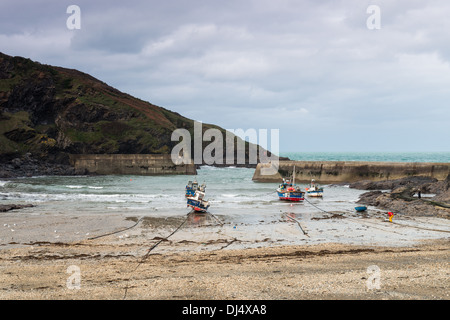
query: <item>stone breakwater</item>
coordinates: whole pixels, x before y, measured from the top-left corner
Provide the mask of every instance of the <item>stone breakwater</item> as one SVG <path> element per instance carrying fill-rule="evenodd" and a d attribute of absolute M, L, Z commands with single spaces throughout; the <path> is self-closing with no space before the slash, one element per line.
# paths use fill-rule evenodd
<path fill-rule="evenodd" d="M 82 170 L 90 174 L 95 174 L 108 175 L 113 174 L 136 175 L 164 175 L 169 174 L 192 175 L 197 174 L 195 164 L 186 164 L 176 165 L 172 162 L 170 154 L 80 154 L 76 155 L 74 154 L 70 156 L 70 164 L 77 170 Z"/>
<path fill-rule="evenodd" d="M 278 172 L 270 175 L 264 175 L 262 171 L 265 168 L 270 168 L 274 164 L 266 163 L 259 163 L 256 168 L 253 178 L 254 181 L 263 182 L 280 182 L 283 178 L 292 177 L 295 168 L 295 182 L 310 182 L 312 178 L 321 183 L 349 183 L 364 180 L 378 181 L 391 180 L 414 176 L 418 176 L 434 178 L 438 180 L 442 180 L 446 179 L 450 172 L 450 163 L 427 163 L 387 162 L 371 162 L 349 161 L 279 161 Z"/>

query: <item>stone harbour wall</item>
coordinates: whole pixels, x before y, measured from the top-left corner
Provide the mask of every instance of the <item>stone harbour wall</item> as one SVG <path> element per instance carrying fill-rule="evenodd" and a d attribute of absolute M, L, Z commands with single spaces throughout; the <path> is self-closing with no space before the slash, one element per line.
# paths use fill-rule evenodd
<path fill-rule="evenodd" d="M 265 163 L 259 163 L 256 168 L 253 178 L 254 181 L 265 182 L 281 182 L 282 178 L 291 177 L 295 166 L 295 182 L 310 182 L 312 178 L 321 183 L 335 183 L 352 182 L 364 180 L 380 181 L 385 180 L 390 180 L 413 176 L 421 176 L 434 178 L 438 180 L 442 180 L 446 179 L 450 172 L 450 163 L 418 163 L 396 162 L 370 162 L 348 161 L 279 161 L 278 172 L 270 175 L 266 175 L 262 174 L 262 169 L 271 167 L 271 164 Z"/>
<path fill-rule="evenodd" d="M 176 165 L 172 162 L 170 154 L 72 154 L 70 157 L 70 163 L 78 171 L 83 170 L 87 173 L 92 173 L 104 175 L 116 174 L 121 175 L 172 175 L 176 174 L 183 175 L 195 175 L 197 172 L 194 163 L 188 164 Z"/>

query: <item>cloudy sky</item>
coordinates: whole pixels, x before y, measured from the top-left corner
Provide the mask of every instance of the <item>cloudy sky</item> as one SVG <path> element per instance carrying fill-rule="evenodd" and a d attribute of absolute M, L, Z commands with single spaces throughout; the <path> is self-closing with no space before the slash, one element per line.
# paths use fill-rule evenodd
<path fill-rule="evenodd" d="M 47 64 L 74 68 L 90 74 L 120 90 L 193 119 L 218 125 L 227 129 L 279 129 L 280 151 L 450 151 L 450 0 L 384 0 L 317 1 L 313 0 L 178 0 L 157 1 L 2 0 L 0 4 L 0 52 L 26 57 Z M 80 7 L 80 29 L 68 29 L 67 21 L 72 15 L 66 11 L 70 4 Z M 379 10 L 372 10 L 374 4 Z"/>

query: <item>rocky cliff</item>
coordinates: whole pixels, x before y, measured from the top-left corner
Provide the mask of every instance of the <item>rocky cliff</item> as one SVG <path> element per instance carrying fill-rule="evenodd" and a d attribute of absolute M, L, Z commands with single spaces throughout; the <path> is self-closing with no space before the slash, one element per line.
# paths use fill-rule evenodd
<path fill-rule="evenodd" d="M 181 128 L 187 129 L 193 138 L 194 121 L 179 114 L 133 97 L 114 88 L 80 71 L 41 64 L 22 57 L 13 57 L 0 53 L 0 159 L 3 166 L 0 170 L 0 175 L 10 175 L 29 167 L 36 171 L 52 172 L 54 163 L 60 166 L 69 166 L 69 154 L 169 154 L 177 142 L 171 142 L 171 135 L 174 129 Z M 203 131 L 214 127 L 224 133 L 224 129 L 213 125 L 203 124 Z M 63 167 L 62 173 L 75 172 L 69 167 Z"/>

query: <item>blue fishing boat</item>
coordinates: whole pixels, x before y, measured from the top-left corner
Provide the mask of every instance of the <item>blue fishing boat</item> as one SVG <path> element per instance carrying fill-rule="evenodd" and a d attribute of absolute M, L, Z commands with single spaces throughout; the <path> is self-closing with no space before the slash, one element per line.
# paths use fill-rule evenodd
<path fill-rule="evenodd" d="M 198 190 L 204 192 L 205 192 L 206 187 L 207 186 L 203 183 L 200 187 L 197 181 L 188 181 L 188 183 L 185 188 L 185 197 L 191 197 L 195 196 L 195 191 Z"/>
<path fill-rule="evenodd" d="M 194 196 L 191 196 L 187 197 L 187 207 L 191 207 L 195 212 L 201 213 L 205 213 L 208 209 L 210 205 L 208 201 L 204 200 L 205 193 L 204 192 L 197 189 L 198 190 L 195 190 Z"/>
<path fill-rule="evenodd" d="M 318 186 L 315 182 L 314 178 L 313 180 L 312 178 L 309 188 L 305 188 L 306 192 L 307 195 L 313 197 L 322 197 L 323 195 L 323 188 Z"/>
<path fill-rule="evenodd" d="M 367 207 L 365 206 L 357 206 L 359 207 L 355 207 L 355 210 L 359 212 L 362 212 L 367 210 Z"/>
<path fill-rule="evenodd" d="M 287 179 L 283 179 L 283 183 L 281 183 L 277 189 L 277 194 L 280 200 L 293 201 L 297 202 L 305 200 L 304 199 L 305 192 L 301 191 L 301 190 L 299 186 L 295 185 L 295 165 L 294 167 L 293 175 L 293 179 L 292 183 L 291 181 Z"/>

